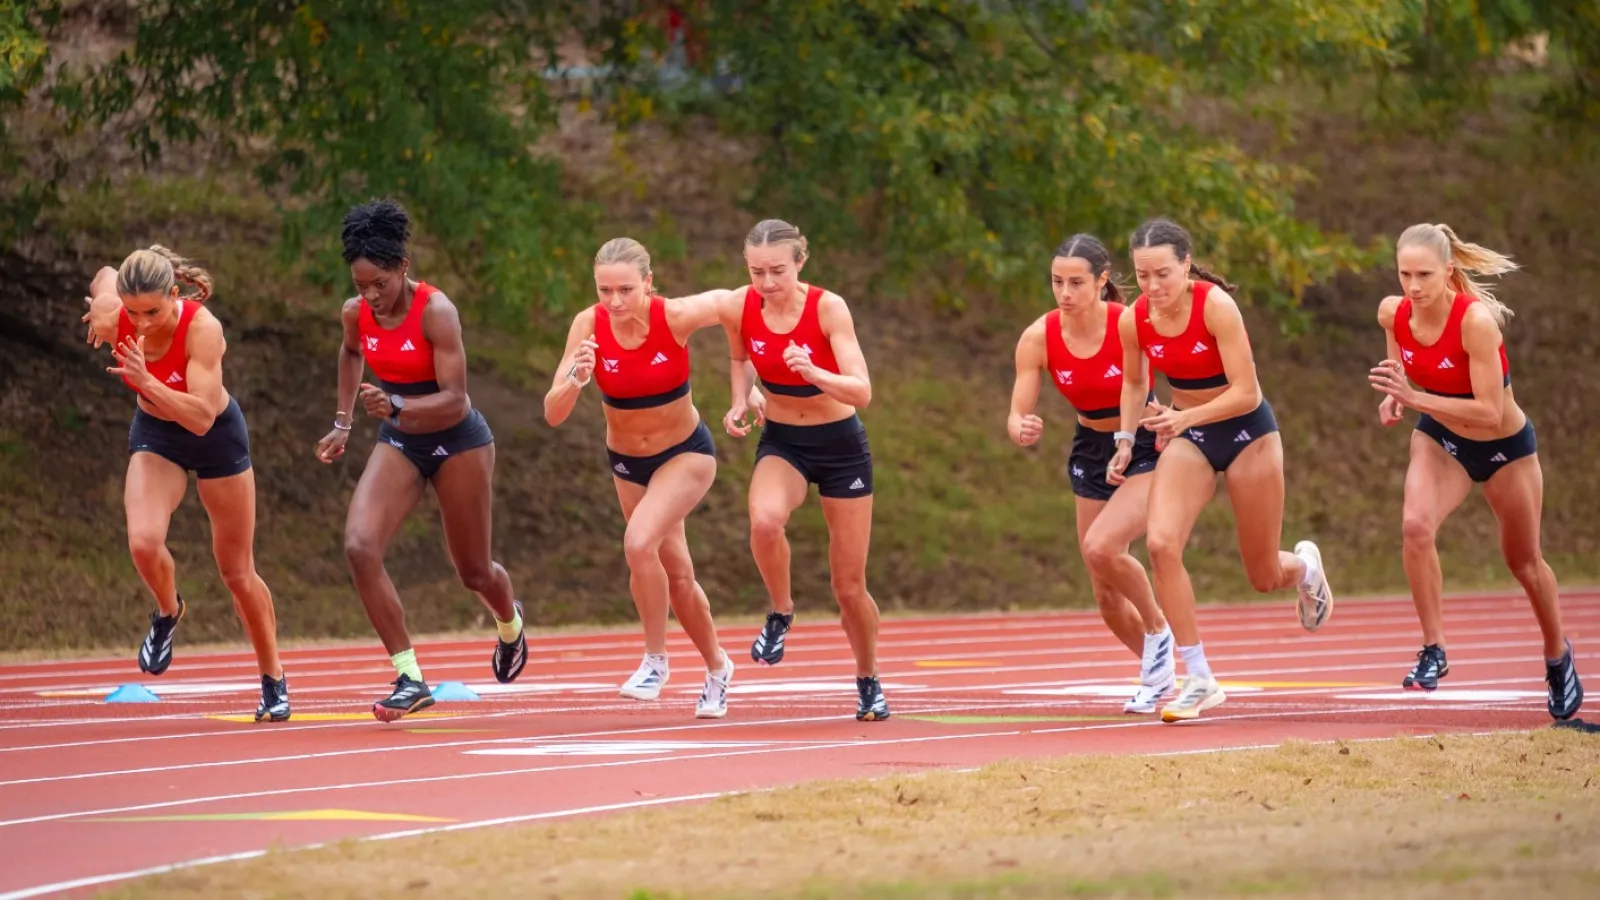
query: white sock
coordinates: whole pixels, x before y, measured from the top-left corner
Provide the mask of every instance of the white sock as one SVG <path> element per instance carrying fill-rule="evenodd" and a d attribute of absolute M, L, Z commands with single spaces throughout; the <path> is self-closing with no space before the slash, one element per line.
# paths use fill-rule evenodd
<path fill-rule="evenodd" d="M 1308 555 L 1297 554 L 1298 558 L 1303 562 L 1305 568 L 1305 572 L 1300 583 L 1300 587 L 1310 587 L 1315 581 L 1319 575 L 1319 571 L 1314 558 Z"/>
<path fill-rule="evenodd" d="M 1188 647 L 1178 647 L 1178 652 L 1184 662 L 1186 671 L 1190 676 L 1202 678 L 1212 678 L 1212 673 L 1205 657 L 1202 644 L 1198 644 Z"/>

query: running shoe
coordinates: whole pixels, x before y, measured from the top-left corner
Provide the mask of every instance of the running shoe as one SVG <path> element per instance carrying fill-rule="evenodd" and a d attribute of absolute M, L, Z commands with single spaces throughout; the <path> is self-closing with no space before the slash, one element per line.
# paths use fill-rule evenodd
<path fill-rule="evenodd" d="M 857 677 L 856 682 L 859 698 L 856 718 L 861 721 L 878 721 L 890 718 L 890 712 L 878 678 L 874 676 L 865 678 Z"/>
<path fill-rule="evenodd" d="M 768 613 L 762 632 L 752 644 L 751 656 L 754 661 L 768 665 L 776 665 L 783 659 L 785 638 L 793 623 L 794 613 L 783 615 L 774 611 Z"/>
<path fill-rule="evenodd" d="M 1311 585 L 1298 587 L 1297 610 L 1300 622 L 1306 631 L 1315 632 L 1327 621 L 1332 611 L 1334 600 L 1319 549 L 1315 543 L 1307 540 L 1296 543 L 1294 554 L 1301 557 L 1317 571 Z"/>
<path fill-rule="evenodd" d="M 634 674 L 625 683 L 620 691 L 621 696 L 643 701 L 652 701 L 658 699 L 662 689 L 670 678 L 670 667 L 666 656 L 655 657 L 647 654 Z"/>
<path fill-rule="evenodd" d="M 435 701 L 425 682 L 417 681 L 402 673 L 393 683 L 396 690 L 386 699 L 375 703 L 372 709 L 376 718 L 385 722 L 394 722 L 407 715 L 434 705 Z"/>
<path fill-rule="evenodd" d="M 1565 655 L 1554 666 L 1546 662 L 1546 679 L 1549 690 L 1547 708 L 1552 717 L 1557 720 L 1566 720 L 1571 718 L 1578 712 L 1584 697 L 1583 688 L 1574 665 L 1574 656 L 1569 640 Z"/>
<path fill-rule="evenodd" d="M 719 719 L 726 717 L 728 705 L 728 691 L 734 672 L 734 665 L 731 658 L 724 654 L 724 666 L 720 673 L 708 670 L 702 692 L 698 701 L 695 714 L 697 718 Z"/>
<path fill-rule="evenodd" d="M 515 641 L 510 643 L 497 639 L 491 662 L 492 670 L 497 680 L 503 684 L 513 682 L 522 672 L 527 660 L 527 646 L 525 634 L 520 631 Z M 513 601 L 517 616 L 522 617 L 523 608 L 520 601 Z"/>
<path fill-rule="evenodd" d="M 1170 723 L 1198 719 L 1201 713 L 1222 704 L 1227 698 L 1215 678 L 1211 676 L 1203 677 L 1188 675 L 1185 680 L 1177 698 L 1162 710 L 1162 722 Z"/>
<path fill-rule="evenodd" d="M 1402 687 L 1409 690 L 1434 691 L 1438 686 L 1439 680 L 1449 674 L 1450 670 L 1445 650 L 1437 644 L 1431 644 L 1423 647 L 1417 654 L 1417 663 L 1402 681 Z"/>
<path fill-rule="evenodd" d="M 1141 683 L 1132 696 L 1124 705 L 1124 713 L 1147 714 L 1154 713 L 1161 698 L 1173 689 L 1176 683 L 1174 644 L 1171 631 L 1169 627 L 1159 634 L 1145 634 L 1141 668 Z"/>
<path fill-rule="evenodd" d="M 171 664 L 173 657 L 173 642 L 176 628 L 186 612 L 186 606 L 180 594 L 177 598 L 178 610 L 173 616 L 162 616 L 158 610 L 150 614 L 150 628 L 139 650 L 138 661 L 141 671 L 156 676 L 163 674 Z"/>
<path fill-rule="evenodd" d="M 290 707 L 287 689 L 286 678 L 274 679 L 266 675 L 262 675 L 262 689 L 261 700 L 255 715 L 256 723 L 269 718 L 273 722 L 287 721 L 290 717 Z"/>

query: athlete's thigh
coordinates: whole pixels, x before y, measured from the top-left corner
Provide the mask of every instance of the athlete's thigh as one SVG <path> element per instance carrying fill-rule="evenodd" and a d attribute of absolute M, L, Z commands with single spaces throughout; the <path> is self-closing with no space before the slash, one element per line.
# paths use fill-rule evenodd
<path fill-rule="evenodd" d="M 1285 493 L 1281 433 L 1272 432 L 1255 440 L 1238 455 L 1223 475 L 1234 514 L 1239 551 L 1248 571 L 1257 568 L 1278 571 Z"/>
<path fill-rule="evenodd" d="M 1181 549 L 1186 544 L 1200 513 L 1215 494 L 1215 470 L 1198 447 L 1184 439 L 1175 439 L 1167 444 L 1151 477 L 1148 501 L 1148 541 L 1153 549 L 1163 546 Z"/>
<path fill-rule="evenodd" d="M 772 517 L 786 522 L 788 518 L 805 500 L 809 491 L 809 485 L 805 478 L 793 464 L 777 455 L 768 455 L 757 461 L 753 472 L 748 494 L 749 510 L 752 519 Z"/>
<path fill-rule="evenodd" d="M 1504 466 L 1484 483 L 1484 496 L 1498 522 L 1502 549 L 1508 563 L 1530 562 L 1539 558 L 1543 491 L 1542 470 L 1536 454 L 1518 459 Z"/>
<path fill-rule="evenodd" d="M 404 520 L 421 500 L 425 487 L 423 476 L 400 450 L 381 442 L 375 445 L 352 497 L 347 514 L 346 531 L 346 547 L 355 546 L 381 549 L 388 545 Z"/>
<path fill-rule="evenodd" d="M 709 490 L 715 478 L 716 460 L 707 454 L 683 453 L 665 462 L 655 473 L 650 484 L 630 514 L 628 529 L 635 538 L 653 543 L 664 541 L 674 527 L 681 526 L 688 515 L 701 501 Z"/>
<path fill-rule="evenodd" d="M 1460 464 L 1432 438 L 1420 431 L 1412 431 L 1410 442 L 1408 466 L 1404 485 L 1403 522 L 1433 534 L 1465 500 L 1473 487 L 1471 478 Z"/>
<path fill-rule="evenodd" d="M 189 476 L 180 466 L 152 452 L 141 451 L 130 455 L 125 480 L 124 492 L 125 512 L 130 543 L 164 543 L 171 517 L 186 493 Z"/>
<path fill-rule="evenodd" d="M 256 487 L 253 468 L 232 476 L 213 479 L 199 479 L 197 483 L 199 497 L 207 511 L 211 523 L 213 539 L 213 551 L 220 568 L 226 573 L 231 567 L 244 568 L 253 567 L 253 544 L 256 522 Z"/>

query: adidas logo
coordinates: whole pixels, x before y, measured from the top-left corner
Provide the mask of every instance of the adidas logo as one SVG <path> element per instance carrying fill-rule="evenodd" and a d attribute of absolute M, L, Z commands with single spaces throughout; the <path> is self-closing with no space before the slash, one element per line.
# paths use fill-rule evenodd
<path fill-rule="evenodd" d="M 865 487 L 863 480 L 858 477 L 853 481 L 849 487 L 850 490 L 863 490 Z"/>
<path fill-rule="evenodd" d="M 1122 370 L 1117 365 L 1113 364 L 1107 370 L 1104 377 L 1109 378 L 1117 377 L 1122 375 Z"/>
<path fill-rule="evenodd" d="M 1057 370 L 1056 375 L 1058 382 L 1063 385 L 1072 383 L 1072 370 Z"/>
<path fill-rule="evenodd" d="M 1252 439 L 1247 430 L 1241 430 L 1238 435 L 1234 438 L 1234 442 L 1248 442 Z"/>
<path fill-rule="evenodd" d="M 670 361 L 664 353 L 659 351 L 651 361 L 651 366 L 667 363 Z"/>
<path fill-rule="evenodd" d="M 1441 441 L 1443 447 L 1452 455 L 1457 455 L 1457 445 L 1449 441 Z"/>
<path fill-rule="evenodd" d="M 1440 361 L 1437 368 L 1441 370 L 1456 368 L 1455 367 L 1452 362 L 1447 358 Z"/>
<path fill-rule="evenodd" d="M 751 351 L 759 355 L 764 354 L 765 342 L 758 340 L 750 340 Z"/>
<path fill-rule="evenodd" d="M 184 377 L 180 372 L 173 371 L 166 380 L 166 383 L 171 384 L 180 383 L 184 381 Z"/>
<path fill-rule="evenodd" d="M 621 474 L 630 474 L 624 463 L 618 462 L 613 467 L 615 471 Z"/>
<path fill-rule="evenodd" d="M 1503 453 L 1497 453 L 1489 460 L 1492 462 L 1497 462 L 1504 463 L 1508 461 Z"/>
<path fill-rule="evenodd" d="M 413 351 L 416 349 L 411 340 L 407 339 L 400 348 L 403 351 Z"/>
<path fill-rule="evenodd" d="M 395 439 L 392 438 L 387 441 L 394 448 L 403 450 L 404 446 L 402 443 Z"/>
<path fill-rule="evenodd" d="M 605 371 L 609 373 L 614 373 L 619 371 L 619 360 L 607 359 L 602 359 Z"/>
<path fill-rule="evenodd" d="M 437 446 L 431 455 L 437 457 L 445 457 L 449 455 L 448 451 L 441 446 Z"/>
<path fill-rule="evenodd" d="M 1202 342 L 1197 342 L 1192 351 L 1194 353 L 1202 353 L 1207 351 L 1210 348 Z"/>

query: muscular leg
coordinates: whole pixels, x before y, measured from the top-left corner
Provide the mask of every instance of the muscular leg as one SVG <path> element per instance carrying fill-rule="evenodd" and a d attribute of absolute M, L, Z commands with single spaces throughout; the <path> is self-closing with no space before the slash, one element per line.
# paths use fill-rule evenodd
<path fill-rule="evenodd" d="M 453 456 L 442 465 L 431 480 L 438 499 L 447 548 L 462 585 L 477 596 L 499 623 L 511 623 L 516 618 L 513 591 L 508 574 L 492 556 L 493 471 L 495 460 L 495 445 L 491 443 Z"/>
<path fill-rule="evenodd" d="M 398 450 L 379 442 L 374 448 L 352 498 L 348 512 L 345 533 L 345 551 L 358 594 L 387 653 L 393 656 L 412 648 L 405 626 L 405 616 L 395 588 L 384 567 L 383 557 L 399 526 L 421 499 L 425 482 L 415 466 Z"/>
<path fill-rule="evenodd" d="M 766 456 L 756 463 L 749 490 L 750 544 L 753 557 L 769 594 L 772 610 L 787 616 L 794 612 L 790 575 L 790 549 L 785 533 L 786 525 L 793 511 L 805 501 L 809 487 L 804 478 L 790 463 L 776 456 Z"/>
<path fill-rule="evenodd" d="M 1421 432 L 1411 434 L 1410 457 L 1404 488 L 1402 531 L 1402 557 L 1414 604 L 1422 627 L 1424 645 L 1446 646 L 1442 613 L 1442 575 L 1436 547 L 1437 533 L 1442 524 L 1470 493 L 1472 483 L 1465 471 L 1436 441 Z"/>
<path fill-rule="evenodd" d="M 873 496 L 853 498 L 821 498 L 821 505 L 829 531 L 829 551 L 831 586 L 841 611 L 841 623 L 854 654 L 857 678 L 875 677 L 877 673 L 876 651 L 879 626 L 879 610 L 866 585 L 866 571 L 872 522 Z"/>
<path fill-rule="evenodd" d="M 1075 519 L 1080 552 L 1085 562 L 1092 592 L 1103 620 L 1114 636 L 1136 654 L 1141 653 L 1143 640 L 1143 624 L 1136 609 L 1112 584 L 1106 573 L 1110 560 L 1101 557 L 1099 552 L 1093 554 L 1087 537 L 1093 524 L 1106 506 L 1107 502 L 1075 496 Z M 1114 555 L 1114 550 L 1104 548 Z"/>
<path fill-rule="evenodd" d="M 721 646 L 707 596 L 697 580 L 686 537 L 684 524 L 681 520 L 661 544 L 659 558 L 668 580 L 668 592 L 671 606 L 680 624 L 704 659 L 709 670 L 716 671 L 722 668 L 726 655 Z"/>
<path fill-rule="evenodd" d="M 1285 494 L 1281 435 L 1275 432 L 1258 439 L 1239 454 L 1224 475 L 1235 517 L 1239 549 L 1249 583 L 1259 593 L 1297 586 L 1307 574 L 1306 564 L 1297 556 L 1280 548 Z"/>
<path fill-rule="evenodd" d="M 165 543 L 172 514 L 181 502 L 188 485 L 187 473 L 179 466 L 154 453 L 138 452 L 130 455 L 125 483 L 125 509 L 130 556 L 137 572 L 154 597 L 162 616 L 174 616 L 178 611 L 174 561 Z"/>
<path fill-rule="evenodd" d="M 1142 653 L 1144 634 L 1161 634 L 1168 624 L 1158 605 L 1149 579 L 1143 567 L 1129 551 L 1132 541 L 1145 533 L 1148 522 L 1148 500 L 1153 474 L 1142 474 L 1128 479 L 1080 531 L 1080 543 L 1088 566 L 1122 601 L 1128 636 L 1118 635 L 1137 653 Z M 1080 523 L 1084 500 L 1080 500 Z"/>
<path fill-rule="evenodd" d="M 1543 637 L 1544 653 L 1547 660 L 1559 660 L 1566 652 L 1556 577 L 1542 555 L 1540 543 L 1543 485 L 1542 473 L 1537 454 L 1513 461 L 1495 473 L 1484 485 L 1484 495 L 1499 523 L 1501 548 L 1508 567 L 1524 589 L 1531 603 Z"/>
<path fill-rule="evenodd" d="M 213 551 L 222 580 L 232 596 L 236 611 L 253 646 L 261 674 L 281 680 L 283 675 L 277 644 L 275 610 L 270 590 L 256 571 L 253 548 L 256 519 L 256 495 L 254 469 L 230 477 L 198 480 L 198 494 L 210 518 L 213 540 Z"/>
<path fill-rule="evenodd" d="M 670 460 L 655 472 L 648 489 L 615 478 L 627 525 L 624 537 L 624 552 L 630 572 L 630 587 L 646 633 L 646 653 L 663 656 L 666 651 L 665 627 L 670 597 L 670 575 L 663 563 L 663 545 L 675 530 L 680 530 L 687 515 L 702 500 L 715 478 L 716 460 L 706 454 L 684 453 Z M 721 659 L 719 650 L 707 663 L 714 668 L 720 668 Z"/>
<path fill-rule="evenodd" d="M 1148 522 L 1147 545 L 1151 564 L 1155 596 L 1172 629 L 1178 647 L 1194 647 L 1200 642 L 1192 583 L 1183 562 L 1184 550 L 1198 516 L 1215 491 L 1215 472 L 1199 449 L 1185 439 L 1176 439 L 1167 445 L 1153 474 L 1148 503 Z"/>

